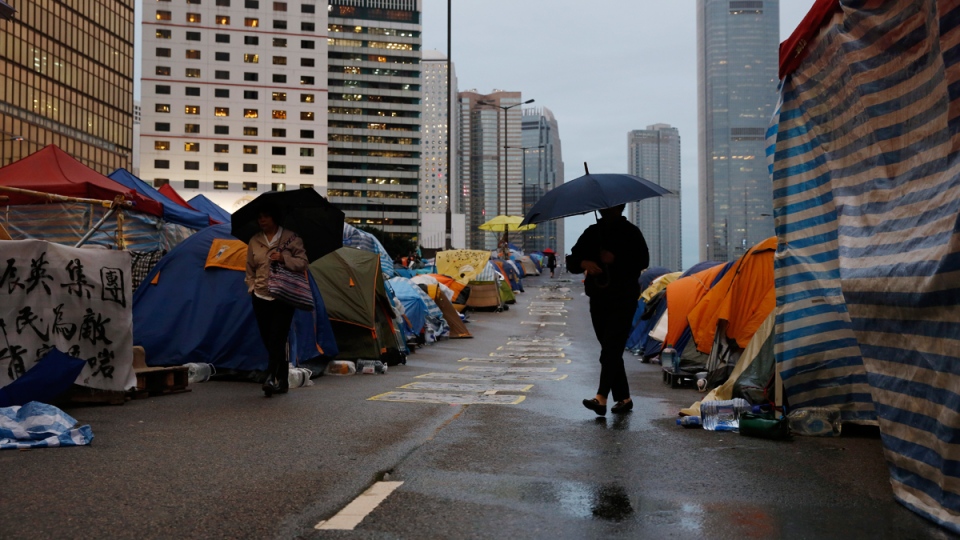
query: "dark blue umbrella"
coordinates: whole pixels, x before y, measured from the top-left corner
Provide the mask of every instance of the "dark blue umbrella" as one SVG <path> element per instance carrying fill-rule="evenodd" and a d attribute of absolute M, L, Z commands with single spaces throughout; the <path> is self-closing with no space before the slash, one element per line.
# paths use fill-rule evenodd
<path fill-rule="evenodd" d="M 585 175 L 569 182 L 564 183 L 549 191 L 535 203 L 521 224 L 534 224 L 574 215 L 586 213 L 648 198 L 671 194 L 672 192 L 646 179 L 636 176 L 624 174 L 590 174 L 588 170 Z"/>

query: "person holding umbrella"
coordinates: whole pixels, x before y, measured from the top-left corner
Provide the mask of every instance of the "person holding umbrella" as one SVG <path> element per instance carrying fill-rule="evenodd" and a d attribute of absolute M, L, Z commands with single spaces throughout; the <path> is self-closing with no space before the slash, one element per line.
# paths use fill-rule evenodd
<path fill-rule="evenodd" d="M 550 271 L 550 277 L 553 278 L 555 277 L 556 262 L 556 254 L 553 249 L 547 248 L 543 252 L 547 259 L 547 267 Z"/>
<path fill-rule="evenodd" d="M 620 204 L 599 210 L 601 218 L 584 231 L 566 259 L 567 269 L 574 274 L 585 273 L 585 293 L 590 299 L 590 311 L 592 323 L 601 348 L 600 359 L 601 368 L 599 386 L 595 398 L 583 400 L 583 405 L 601 416 L 606 415 L 608 395 L 612 394 L 615 403 L 610 411 L 617 414 L 631 411 L 633 406 L 623 360 L 623 352 L 630 333 L 632 320 L 640 293 L 638 279 L 643 270 L 649 265 L 649 251 L 641 231 L 621 215 L 626 205 Z"/>
<path fill-rule="evenodd" d="M 266 379 L 262 387 L 266 396 L 287 393 L 289 386 L 288 364 L 285 347 L 295 310 L 293 306 L 271 296 L 268 291 L 268 280 L 272 264 L 279 264 L 294 272 L 304 272 L 309 263 L 303 243 L 296 233 L 277 224 L 284 222 L 280 207 L 270 204 L 264 204 L 260 207 L 257 221 L 261 232 L 252 236 L 248 243 L 248 249 L 245 281 L 252 298 L 254 313 L 261 337 L 268 352 L 269 361 Z"/>

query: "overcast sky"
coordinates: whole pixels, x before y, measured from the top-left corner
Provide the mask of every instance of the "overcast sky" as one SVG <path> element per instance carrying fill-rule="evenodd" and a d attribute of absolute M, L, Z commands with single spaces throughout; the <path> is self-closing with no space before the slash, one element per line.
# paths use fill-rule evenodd
<path fill-rule="evenodd" d="M 496 89 L 522 92 L 524 99 L 536 99 L 535 105 L 550 108 L 558 120 L 567 181 L 582 175 L 585 160 L 593 173 L 627 173 L 627 132 L 664 122 L 680 129 L 682 165 L 683 261 L 684 269 L 698 262 L 696 27 L 695 0 L 522 0 L 453 0 L 452 55 L 461 91 L 473 89 L 485 94 Z M 447 0 L 423 0 L 423 48 L 447 52 Z M 781 41 L 790 35 L 813 4 L 815 0 L 785 0 L 780 3 Z M 566 246 L 568 251 L 584 228 L 595 221 L 592 215 L 566 219 Z"/>

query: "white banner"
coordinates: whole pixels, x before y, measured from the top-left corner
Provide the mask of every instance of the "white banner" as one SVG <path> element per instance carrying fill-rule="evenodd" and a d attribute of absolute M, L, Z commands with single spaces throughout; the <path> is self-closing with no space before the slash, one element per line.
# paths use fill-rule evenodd
<path fill-rule="evenodd" d="M 0 241 L 0 387 L 7 385 L 33 367 L 53 347 L 71 356 L 85 359 L 87 363 L 75 384 L 105 390 L 126 390 L 136 386 L 133 362 L 131 260 L 129 253 L 111 250 L 73 248 L 38 240 Z"/>

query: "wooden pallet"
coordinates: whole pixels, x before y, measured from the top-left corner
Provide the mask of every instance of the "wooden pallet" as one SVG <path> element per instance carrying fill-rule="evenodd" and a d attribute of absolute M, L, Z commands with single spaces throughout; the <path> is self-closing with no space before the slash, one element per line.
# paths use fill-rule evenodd
<path fill-rule="evenodd" d="M 176 366 L 172 367 L 147 367 L 135 369 L 137 384 L 136 389 L 130 392 L 132 399 L 139 399 L 151 396 L 165 395 L 190 391 L 188 376 L 188 368 L 184 366 Z"/>

